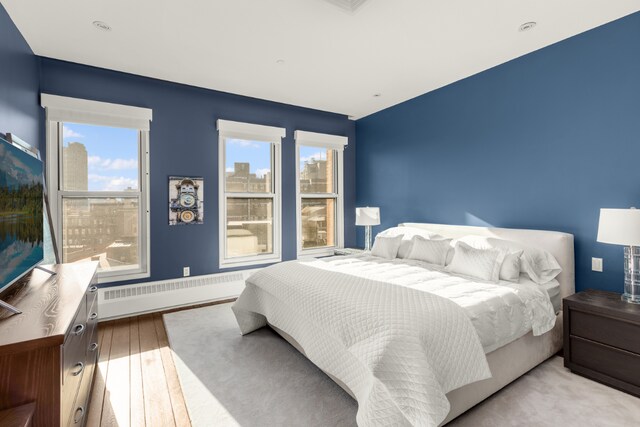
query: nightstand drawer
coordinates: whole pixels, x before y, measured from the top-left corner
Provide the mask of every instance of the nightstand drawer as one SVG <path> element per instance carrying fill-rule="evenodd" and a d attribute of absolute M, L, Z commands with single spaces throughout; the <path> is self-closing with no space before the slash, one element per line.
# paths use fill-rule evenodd
<path fill-rule="evenodd" d="M 640 388 L 640 355 L 621 350 L 580 338 L 571 337 L 571 362 L 578 365 L 592 370 Z"/>
<path fill-rule="evenodd" d="M 587 313 L 577 310 L 571 310 L 570 333 L 572 335 L 584 338 L 624 350 L 640 354 L 640 339 L 629 339 L 629 337 L 640 337 L 640 325 L 596 314 Z"/>

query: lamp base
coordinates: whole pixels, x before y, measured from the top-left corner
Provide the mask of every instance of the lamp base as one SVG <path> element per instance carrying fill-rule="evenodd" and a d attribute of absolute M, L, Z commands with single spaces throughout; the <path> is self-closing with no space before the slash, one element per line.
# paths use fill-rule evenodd
<path fill-rule="evenodd" d="M 364 250 L 367 252 L 370 252 L 372 248 L 372 226 L 368 225 L 366 226 L 365 227 L 365 246 Z"/>
<path fill-rule="evenodd" d="M 625 247 L 624 255 L 625 253 L 624 271 L 625 275 L 624 282 L 624 293 L 621 298 L 624 301 L 631 303 L 640 304 L 640 247 L 634 246 Z"/>

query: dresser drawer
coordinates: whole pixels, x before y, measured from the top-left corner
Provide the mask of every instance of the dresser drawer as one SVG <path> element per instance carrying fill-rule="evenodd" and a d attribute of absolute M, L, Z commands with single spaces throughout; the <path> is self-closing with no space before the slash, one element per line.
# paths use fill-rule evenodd
<path fill-rule="evenodd" d="M 96 326 L 98 322 L 98 309 L 97 300 L 95 300 L 93 306 L 87 308 L 87 315 L 86 313 L 87 318 L 86 322 L 87 328 L 87 334 L 90 338 L 96 329 Z"/>
<path fill-rule="evenodd" d="M 89 339 L 88 332 L 86 301 L 83 300 L 80 306 L 69 331 L 65 339 L 63 346 L 63 355 L 62 359 L 63 371 L 63 384 L 67 374 L 78 362 L 83 362 L 87 347 L 86 342 Z"/>
<path fill-rule="evenodd" d="M 618 348 L 624 350 L 640 354 L 640 339 L 630 340 L 629 337 L 640 337 L 640 325 L 608 317 L 605 317 L 599 314 L 593 314 L 576 310 L 570 310 L 571 319 L 570 322 L 571 327 L 570 331 L 571 335 L 577 336 Z"/>
<path fill-rule="evenodd" d="M 605 345 L 574 337 L 571 337 L 571 362 L 573 363 L 640 388 L 640 355 L 621 350 Z"/>
<path fill-rule="evenodd" d="M 88 344 L 86 351 L 86 360 L 82 376 L 73 408 L 70 414 L 68 425 L 72 427 L 84 425 L 88 409 L 89 398 L 98 356 L 97 329 L 93 335 L 87 340 Z"/>
<path fill-rule="evenodd" d="M 93 310 L 97 312 L 97 306 L 98 288 L 94 283 L 87 289 L 86 296 L 86 303 L 87 317 L 92 313 L 89 312 Z"/>
<path fill-rule="evenodd" d="M 63 426 L 68 426 L 74 402 L 78 393 L 78 389 L 86 366 L 86 361 L 88 342 L 90 337 L 87 327 L 86 300 L 83 299 L 69 332 L 62 347 L 62 371 L 61 376 L 62 380 L 61 389 L 61 417 Z"/>
<path fill-rule="evenodd" d="M 90 338 L 87 342 L 87 362 L 91 362 L 94 358 L 96 361 L 99 353 L 98 332 L 97 324 L 93 327 L 93 331 Z"/>

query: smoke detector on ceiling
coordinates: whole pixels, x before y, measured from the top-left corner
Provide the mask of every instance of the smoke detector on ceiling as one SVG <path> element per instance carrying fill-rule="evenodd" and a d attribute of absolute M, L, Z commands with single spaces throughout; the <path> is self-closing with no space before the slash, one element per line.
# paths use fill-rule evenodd
<path fill-rule="evenodd" d="M 351 12 L 355 12 L 359 7 L 367 1 L 368 0 L 324 0 L 326 1 L 344 9 Z"/>
<path fill-rule="evenodd" d="M 527 22 L 521 25 L 520 24 L 519 31 L 522 32 L 527 31 L 533 29 L 537 24 L 536 22 L 532 21 L 531 22 Z"/>
<path fill-rule="evenodd" d="M 111 31 L 111 26 L 110 26 L 106 23 L 102 21 L 93 21 L 93 25 L 97 28 L 104 31 Z"/>

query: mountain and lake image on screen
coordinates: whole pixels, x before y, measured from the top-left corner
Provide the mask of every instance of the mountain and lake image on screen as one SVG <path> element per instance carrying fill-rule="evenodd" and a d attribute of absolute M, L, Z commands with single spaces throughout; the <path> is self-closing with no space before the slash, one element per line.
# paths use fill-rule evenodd
<path fill-rule="evenodd" d="M 42 261 L 44 255 L 43 242 L 43 166 L 41 161 L 5 140 L 0 139 L 0 290 L 6 287 Z"/>

